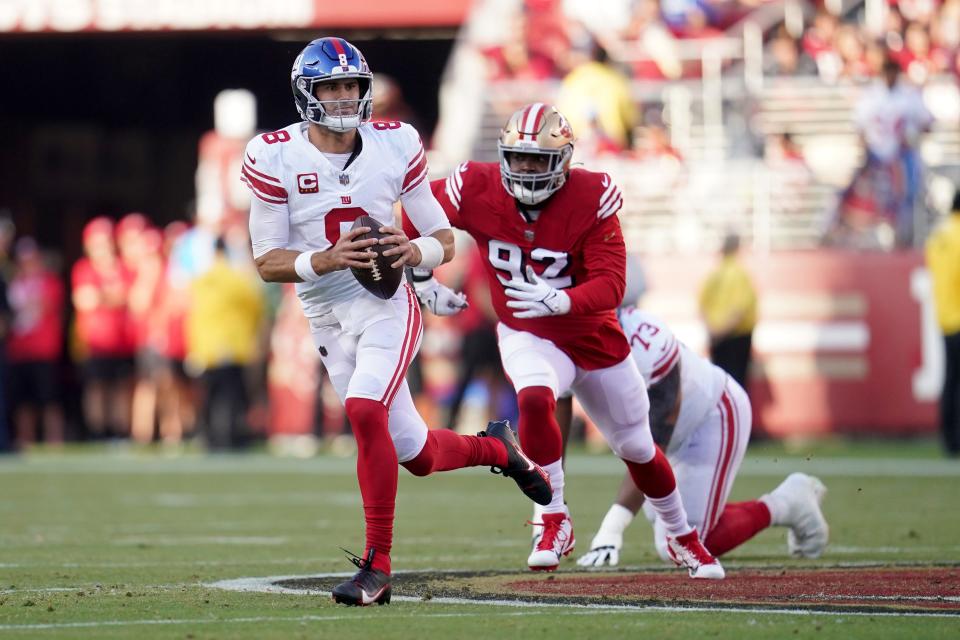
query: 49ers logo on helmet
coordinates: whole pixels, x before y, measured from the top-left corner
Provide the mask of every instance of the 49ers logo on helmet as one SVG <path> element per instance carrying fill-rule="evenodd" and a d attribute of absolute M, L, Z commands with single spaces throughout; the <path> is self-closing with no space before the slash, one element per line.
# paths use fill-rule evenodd
<path fill-rule="evenodd" d="M 317 193 L 319 189 L 317 173 L 297 174 L 298 189 L 301 194 Z"/>

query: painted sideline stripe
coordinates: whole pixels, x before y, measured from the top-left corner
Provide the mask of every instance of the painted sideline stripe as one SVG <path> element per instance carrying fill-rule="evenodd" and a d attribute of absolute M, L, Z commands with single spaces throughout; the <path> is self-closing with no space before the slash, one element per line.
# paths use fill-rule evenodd
<path fill-rule="evenodd" d="M 578 610 L 582 613 L 638 612 L 642 611 L 687 612 L 714 612 L 813 616 L 817 615 L 830 616 L 928 617 L 957 618 L 956 613 L 882 612 L 830 611 L 802 609 L 720 606 L 716 607 L 649 605 L 632 605 L 628 604 L 612 605 L 569 603 L 543 603 L 507 599 L 497 600 L 444 597 L 433 597 L 428 602 L 432 604 L 479 605 L 532 609 L 545 608 Z M 275 585 L 275 581 L 310 578 L 344 577 L 352 574 L 318 574 L 310 576 L 280 576 L 260 578 L 245 578 L 215 582 L 202 586 L 230 591 L 268 593 L 296 595 L 313 595 L 330 596 L 331 592 L 314 589 L 292 589 Z M 421 597 L 394 595 L 391 601 L 426 603 Z"/>
<path fill-rule="evenodd" d="M 335 476 L 355 476 L 355 457 L 337 458 L 326 456 L 305 460 L 283 458 L 254 454 L 183 457 L 175 460 L 120 454 L 71 458 L 53 457 L 0 460 L 0 475 L 34 473 L 48 475 L 79 474 L 115 475 L 120 474 L 220 474 L 224 473 Z M 960 466 L 953 461 L 936 458 L 853 458 L 835 457 L 806 459 L 800 456 L 756 457 L 748 450 L 738 475 L 749 476 L 784 476 L 795 471 L 830 477 L 960 477 Z M 622 477 L 623 463 L 613 455 L 585 455 L 575 454 L 568 457 L 567 462 L 573 474 Z M 486 468 L 458 469 L 457 474 L 487 474 Z"/>
<path fill-rule="evenodd" d="M 208 618 L 198 619 L 147 619 L 123 621 L 117 620 L 78 622 L 0 625 L 0 631 L 15 630 L 43 630 L 50 629 L 112 627 L 149 625 L 178 625 L 228 623 L 291 622 L 319 622 L 348 620 L 357 621 L 356 615 L 330 615 L 326 616 L 310 615 L 292 617 L 271 616 L 213 619 Z M 506 617 L 529 615 L 558 615 L 557 611 L 525 612 L 503 612 L 421 613 L 377 616 L 398 619 L 446 618 L 489 617 L 493 616 Z M 599 610 L 558 612 L 562 615 L 590 615 L 609 614 L 609 610 Z"/>

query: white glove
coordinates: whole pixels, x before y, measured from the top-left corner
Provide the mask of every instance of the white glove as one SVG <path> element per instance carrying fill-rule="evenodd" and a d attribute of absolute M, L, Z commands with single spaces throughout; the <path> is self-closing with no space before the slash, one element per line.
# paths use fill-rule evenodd
<path fill-rule="evenodd" d="M 622 534 L 608 534 L 601 531 L 597 533 L 592 542 L 590 550 L 577 560 L 578 565 L 584 567 L 600 567 L 607 565 L 613 567 L 617 565 L 619 561 L 619 552 L 622 547 L 623 540 Z"/>
<path fill-rule="evenodd" d="M 435 278 L 421 282 L 414 282 L 414 286 L 418 299 L 434 314 L 440 316 L 448 316 L 457 314 L 468 306 L 466 296 L 462 293 L 457 293 L 440 283 Z"/>
<path fill-rule="evenodd" d="M 527 281 L 519 280 L 510 280 L 505 283 L 507 296 L 514 299 L 506 303 L 508 307 L 519 310 L 514 312 L 514 317 L 524 319 L 566 314 L 570 311 L 571 303 L 568 295 L 564 291 L 553 288 L 536 274 L 531 267 L 527 266 L 526 271 Z"/>

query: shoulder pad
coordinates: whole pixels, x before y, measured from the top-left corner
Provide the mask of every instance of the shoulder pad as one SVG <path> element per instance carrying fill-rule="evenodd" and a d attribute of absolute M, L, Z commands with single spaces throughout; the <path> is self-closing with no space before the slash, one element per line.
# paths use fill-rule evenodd
<path fill-rule="evenodd" d="M 680 344 L 672 332 L 661 320 L 650 314 L 634 308 L 630 308 L 619 312 L 618 318 L 630 344 L 633 357 L 648 386 L 655 384 L 668 374 L 679 361 L 680 355 Z"/>
<path fill-rule="evenodd" d="M 599 184 L 601 191 L 597 205 L 597 218 L 601 220 L 615 214 L 622 207 L 623 201 L 622 195 L 620 189 L 607 173 L 595 174 L 599 179 Z"/>
<path fill-rule="evenodd" d="M 263 201 L 270 204 L 286 204 L 288 195 L 283 186 L 280 173 L 276 168 L 276 158 L 279 153 L 279 143 L 284 142 L 283 138 L 289 139 L 289 132 L 283 130 L 255 136 L 248 144 L 244 152 L 243 162 L 241 170 L 241 179 L 250 188 L 253 195 Z"/>

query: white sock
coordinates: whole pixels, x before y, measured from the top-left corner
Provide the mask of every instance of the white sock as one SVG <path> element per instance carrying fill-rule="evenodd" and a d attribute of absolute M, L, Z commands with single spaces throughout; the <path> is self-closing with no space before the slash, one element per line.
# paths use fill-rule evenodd
<path fill-rule="evenodd" d="M 688 523 L 687 515 L 678 490 L 675 488 L 670 494 L 661 498 L 646 497 L 664 525 L 668 536 L 677 537 L 689 533 L 692 529 Z"/>
<path fill-rule="evenodd" d="M 781 498 L 770 494 L 765 494 L 759 498 L 759 501 L 765 504 L 770 512 L 772 526 L 780 526 L 785 524 L 785 519 L 788 511 L 788 507 Z"/>
<path fill-rule="evenodd" d="M 553 494 L 551 503 L 543 508 L 543 513 L 568 513 L 564 501 L 564 472 L 561 458 L 553 463 L 541 467 L 548 473 L 553 490 Z"/>

